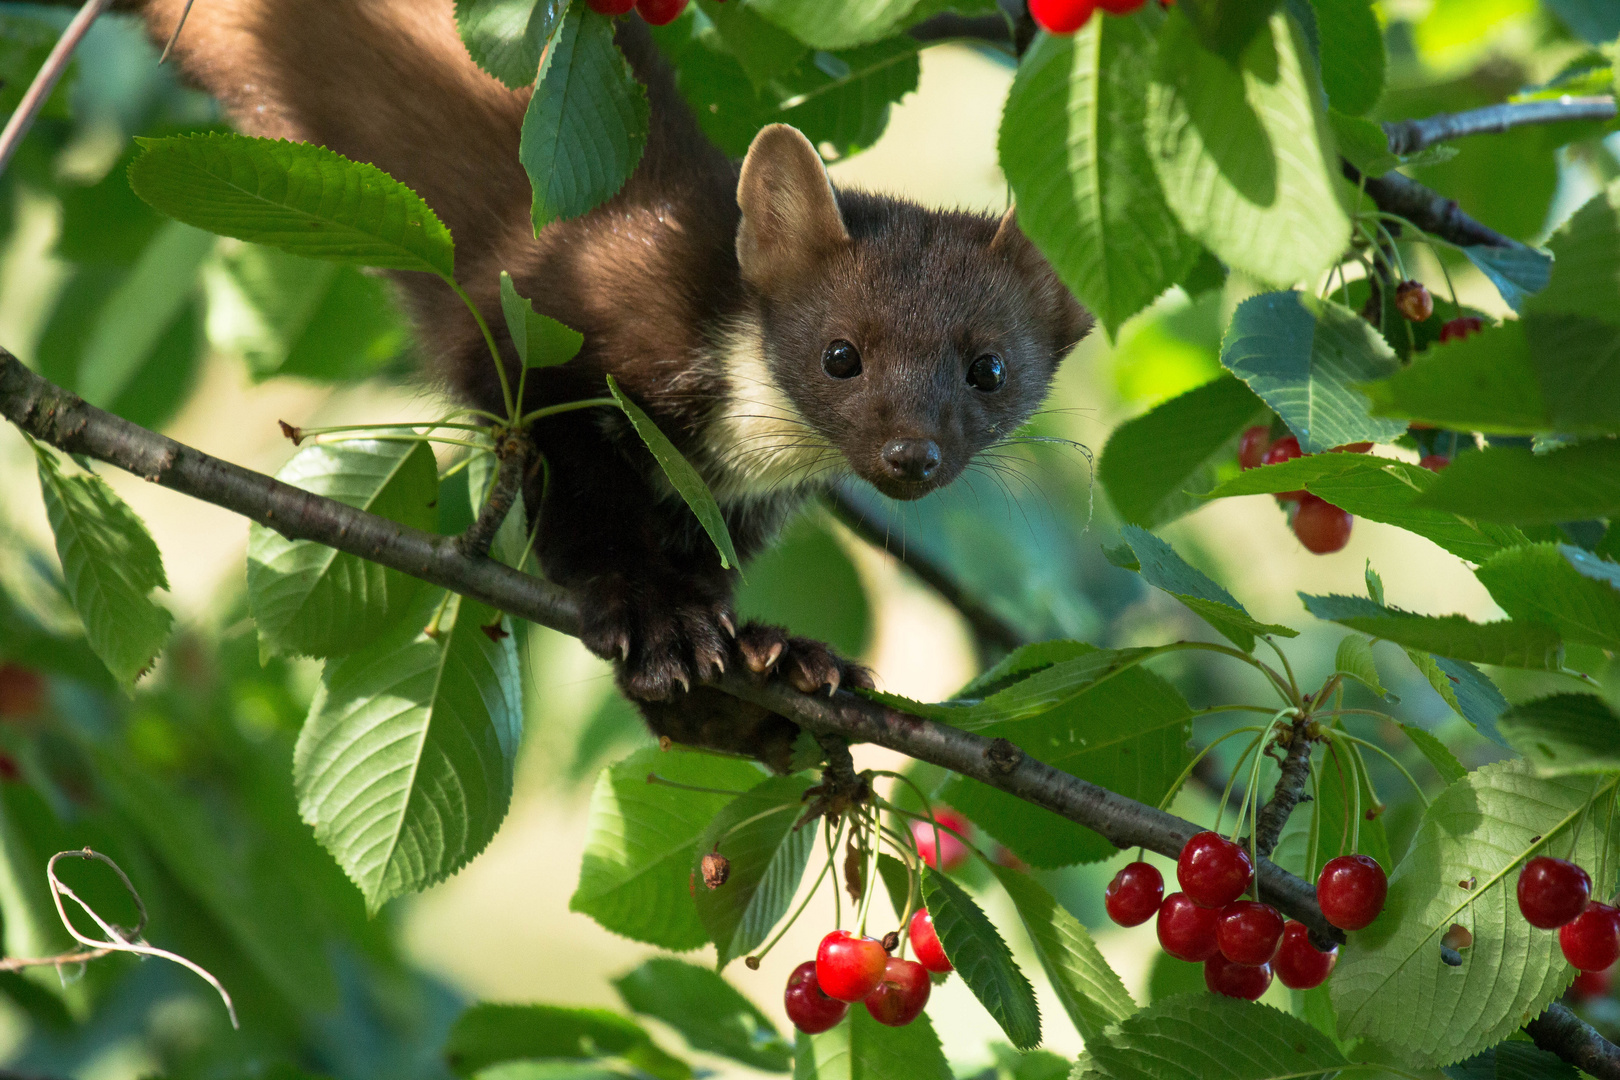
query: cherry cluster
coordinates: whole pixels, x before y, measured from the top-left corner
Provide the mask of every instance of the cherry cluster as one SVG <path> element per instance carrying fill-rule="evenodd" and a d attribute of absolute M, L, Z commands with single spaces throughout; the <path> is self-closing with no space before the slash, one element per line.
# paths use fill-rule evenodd
<path fill-rule="evenodd" d="M 1292 989 L 1308 989 L 1322 984 L 1337 961 L 1337 948 L 1323 952 L 1313 944 L 1303 923 L 1285 919 L 1270 905 L 1242 898 L 1254 882 L 1254 865 L 1245 847 L 1210 830 L 1188 839 L 1177 861 L 1177 879 L 1182 891 L 1164 897 L 1162 874 L 1151 864 L 1139 860 L 1123 867 L 1106 888 L 1105 905 L 1112 920 L 1123 926 L 1138 926 L 1156 915 L 1158 940 L 1168 954 L 1184 961 L 1204 963 L 1205 985 L 1213 992 L 1254 1001 L 1264 993 L 1275 976 Z M 1370 924 L 1382 910 L 1388 883 L 1378 863 L 1363 855 L 1350 855 L 1328 861 L 1317 881 L 1317 899 L 1328 921 L 1341 929 L 1356 930 Z"/>
<path fill-rule="evenodd" d="M 890 1027 L 903 1027 L 914 1021 L 926 1005 L 931 991 L 930 973 L 947 974 L 953 970 L 940 943 L 928 910 L 919 908 L 909 921 L 908 936 L 917 961 L 894 958 L 881 940 L 837 929 L 823 937 L 814 960 L 801 963 L 791 974 L 784 993 L 784 1007 L 789 1018 L 798 1029 L 809 1034 L 825 1032 L 843 1020 L 853 1002 L 861 1001 L 875 1020 Z"/>
<path fill-rule="evenodd" d="M 644 20 L 653 26 L 663 26 L 673 21 L 686 9 L 689 0 L 587 0 L 588 6 L 597 13 L 610 16 L 626 15 L 633 9 L 638 10 Z"/>
<path fill-rule="evenodd" d="M 1303 546 L 1317 554 L 1327 554 L 1344 549 L 1351 534 L 1353 519 L 1351 514 L 1304 490 L 1276 493 L 1276 499 L 1285 506 L 1293 505 L 1292 528 Z M 1245 430 L 1239 443 L 1239 463 L 1244 470 L 1264 465 L 1273 465 L 1306 456 L 1295 436 L 1287 435 L 1272 442 L 1268 426 L 1256 425 Z M 1371 443 L 1361 442 L 1337 448 L 1333 452 L 1365 453 L 1371 449 Z"/>
<path fill-rule="evenodd" d="M 1145 0 L 1029 0 L 1030 15 L 1041 28 L 1054 34 L 1069 34 L 1078 30 L 1099 10 L 1115 15 L 1124 15 L 1135 11 L 1144 5 Z"/>
<path fill-rule="evenodd" d="M 1558 929 L 1561 951 L 1571 965 L 1583 972 L 1603 972 L 1620 959 L 1620 908 L 1591 899 L 1591 881 L 1585 870 L 1572 861 L 1542 856 L 1529 860 L 1521 872 L 1517 884 L 1517 899 L 1521 913 L 1531 925 L 1543 929 Z"/>

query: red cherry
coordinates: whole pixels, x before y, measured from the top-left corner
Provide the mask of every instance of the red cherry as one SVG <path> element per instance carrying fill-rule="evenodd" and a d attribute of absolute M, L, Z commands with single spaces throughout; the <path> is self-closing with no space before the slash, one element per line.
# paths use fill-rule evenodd
<path fill-rule="evenodd" d="M 1611 988 L 1614 971 L 1613 967 L 1600 971 L 1583 971 L 1578 974 L 1568 993 L 1578 1001 L 1584 1001 L 1607 996 Z"/>
<path fill-rule="evenodd" d="M 1050 33 L 1059 34 L 1073 33 L 1087 22 L 1098 5 L 1096 0 L 1029 0 L 1029 13 L 1038 26 Z"/>
<path fill-rule="evenodd" d="M 1572 861 L 1541 856 L 1531 859 L 1522 870 L 1517 883 L 1517 896 L 1521 913 L 1531 925 L 1544 929 L 1555 929 L 1571 921 L 1584 910 L 1590 897 L 1591 885 L 1587 873 Z"/>
<path fill-rule="evenodd" d="M 1426 287 L 1420 282 L 1410 280 L 1400 283 L 1396 290 L 1395 303 L 1396 307 L 1407 320 L 1414 322 L 1424 322 L 1433 315 L 1433 299 Z"/>
<path fill-rule="evenodd" d="M 933 820 L 938 824 L 938 856 L 936 861 L 935 841 L 936 829 L 927 821 L 913 821 L 910 827 L 922 861 L 930 867 L 950 872 L 960 868 L 969 859 L 969 849 L 963 841 L 949 830 L 953 830 L 957 833 L 966 834 L 971 826 L 968 820 L 960 814 L 948 808 L 941 808 L 935 811 Z"/>
<path fill-rule="evenodd" d="M 1449 457 L 1442 455 L 1427 455 L 1420 459 L 1419 463 L 1420 467 L 1437 472 L 1447 467 L 1451 461 Z"/>
<path fill-rule="evenodd" d="M 893 1027 L 902 1027 L 911 1023 L 922 1011 L 930 996 L 931 984 L 928 972 L 920 963 L 891 957 L 887 962 L 878 985 L 864 1000 L 868 1012 L 880 1023 Z"/>
<path fill-rule="evenodd" d="M 1387 877 L 1377 862 L 1369 856 L 1357 854 L 1336 857 L 1325 864 L 1317 882 L 1317 899 L 1325 918 L 1333 925 L 1343 930 L 1359 930 L 1374 921 L 1383 909 L 1388 889 Z"/>
<path fill-rule="evenodd" d="M 819 946 L 816 961 L 816 972 L 820 988 L 832 998 L 851 1003 L 865 998 L 881 982 L 888 957 L 879 939 L 858 937 L 840 929 L 825 936 Z"/>
<path fill-rule="evenodd" d="M 45 678 L 36 670 L 11 662 L 0 663 L 0 719 L 16 719 L 29 717 L 39 712 L 44 707 L 46 692 Z"/>
<path fill-rule="evenodd" d="M 1272 970 L 1269 964 L 1250 965 L 1234 963 L 1218 953 L 1204 962 L 1204 975 L 1206 986 L 1210 991 L 1226 996 L 1253 1001 L 1262 996 L 1272 981 Z"/>
<path fill-rule="evenodd" d="M 1343 549 L 1348 543 L 1354 520 L 1351 514 L 1311 494 L 1303 493 L 1293 520 L 1293 529 L 1302 546 L 1316 554 L 1329 554 Z"/>
<path fill-rule="evenodd" d="M 1447 321 L 1442 325 L 1439 335 L 1439 343 L 1446 343 L 1464 339 L 1470 335 L 1482 331 L 1484 322 L 1478 317 L 1464 316 Z"/>
<path fill-rule="evenodd" d="M 919 963 L 930 972 L 944 974 L 952 971 L 953 967 L 946 955 L 940 942 L 930 914 L 926 909 L 919 909 L 912 917 L 908 929 L 910 943 Z"/>
<path fill-rule="evenodd" d="M 1179 856 L 1177 866 L 1177 880 L 1188 897 L 1202 907 L 1223 908 L 1237 899 L 1248 889 L 1253 877 L 1253 865 L 1247 849 L 1211 831 L 1203 831 L 1188 839 Z"/>
<path fill-rule="evenodd" d="M 1305 455 L 1296 437 L 1288 434 L 1274 442 L 1262 457 L 1262 464 L 1267 465 L 1280 464 Z M 1280 502 L 1296 501 L 1303 498 L 1307 493 L 1301 489 L 1287 492 L 1276 493 L 1275 498 Z"/>
<path fill-rule="evenodd" d="M 831 998 L 820 989 L 817 980 L 817 966 L 815 961 L 806 961 L 794 969 L 787 983 L 784 995 L 784 1008 L 789 1019 L 798 1029 L 809 1034 L 818 1034 L 831 1028 L 841 1021 L 847 1013 L 849 1007 L 847 1003 Z"/>
<path fill-rule="evenodd" d="M 1164 895 L 1162 875 L 1156 867 L 1144 861 L 1137 861 L 1124 866 L 1114 877 L 1105 890 L 1105 907 L 1111 919 L 1121 926 L 1135 926 L 1144 923 L 1158 911 Z"/>
<path fill-rule="evenodd" d="M 1559 928 L 1560 947 L 1570 964 L 1580 970 L 1594 972 L 1606 970 L 1620 958 L 1620 909 L 1601 902 L 1592 901 L 1576 918 Z"/>
<path fill-rule="evenodd" d="M 1313 988 L 1324 982 L 1337 962 L 1337 947 L 1325 953 L 1317 950 L 1310 940 L 1307 928 L 1301 922 L 1290 920 L 1285 925 L 1281 946 L 1272 964 L 1277 978 L 1290 988 L 1303 990 Z"/>
<path fill-rule="evenodd" d="M 610 16 L 618 16 L 628 14 L 635 6 L 635 0 L 587 0 L 588 6 L 597 13 Z"/>
<path fill-rule="evenodd" d="M 1256 425 L 1248 428 L 1243 432 L 1239 443 L 1238 458 L 1240 466 L 1244 471 L 1259 466 L 1271 444 L 1269 427 L 1265 425 Z"/>
<path fill-rule="evenodd" d="M 1238 900 L 1222 909 L 1217 925 L 1217 941 L 1220 952 L 1230 961 L 1240 964 L 1268 964 L 1276 955 L 1284 933 L 1284 921 L 1281 915 L 1269 905 L 1253 901 Z"/>
<path fill-rule="evenodd" d="M 680 15 L 687 5 L 688 0 L 635 0 L 635 6 L 645 21 L 654 26 L 662 26 L 671 22 Z"/>
<path fill-rule="evenodd" d="M 1098 0 L 1097 7 L 1113 15 L 1122 15 L 1131 13 L 1143 6 L 1146 0 Z"/>
<path fill-rule="evenodd" d="M 1218 954 L 1217 931 L 1219 911 L 1195 904 L 1185 893 L 1178 892 L 1166 897 L 1158 912 L 1156 930 L 1161 945 L 1167 953 L 1179 959 L 1191 962 L 1200 962 Z"/>

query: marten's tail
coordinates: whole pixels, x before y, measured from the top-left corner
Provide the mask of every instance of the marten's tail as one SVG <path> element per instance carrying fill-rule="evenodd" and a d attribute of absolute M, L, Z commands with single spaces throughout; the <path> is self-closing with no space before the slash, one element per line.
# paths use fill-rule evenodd
<path fill-rule="evenodd" d="M 529 90 L 511 91 L 476 66 L 459 40 L 449 0 L 196 0 L 174 50 L 184 73 L 223 102 L 236 126 L 249 134 L 319 143 L 356 160 L 373 163 L 416 190 L 449 226 L 460 253 L 475 255 L 496 248 L 515 223 L 527 222 L 531 187 L 516 154 Z M 155 39 L 168 40 L 187 0 L 145 0 L 140 5 Z"/>

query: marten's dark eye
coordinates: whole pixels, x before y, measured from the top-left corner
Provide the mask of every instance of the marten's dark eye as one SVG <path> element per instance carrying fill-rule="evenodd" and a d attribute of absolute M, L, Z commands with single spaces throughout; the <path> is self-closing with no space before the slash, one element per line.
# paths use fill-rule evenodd
<path fill-rule="evenodd" d="M 852 343 L 843 339 L 837 339 L 830 343 L 823 352 L 823 368 L 830 376 L 840 379 L 848 379 L 860 374 L 862 369 L 860 353 Z"/>
<path fill-rule="evenodd" d="M 1006 381 L 1005 364 L 999 356 L 994 354 L 986 354 L 975 359 L 969 368 L 967 375 L 968 384 L 981 392 L 993 392 L 1000 389 Z"/>

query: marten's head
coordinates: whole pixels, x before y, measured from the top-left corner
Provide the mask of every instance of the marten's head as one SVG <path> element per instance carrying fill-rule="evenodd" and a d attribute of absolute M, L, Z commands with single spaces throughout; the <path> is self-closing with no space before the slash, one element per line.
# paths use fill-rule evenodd
<path fill-rule="evenodd" d="M 894 499 L 916 499 L 954 480 L 976 455 L 1026 422 L 1042 402 L 1060 361 L 1093 324 L 1008 214 L 1003 217 L 927 210 L 909 202 L 857 192 L 834 193 L 818 154 L 802 134 L 787 125 L 772 125 L 758 134 L 742 167 L 737 198 L 742 212 L 736 247 L 741 274 L 757 303 L 756 316 L 734 335 L 725 359 L 733 398 L 721 407 L 721 437 L 734 448 L 729 457 L 756 486 L 803 481 L 842 465 Z"/>

